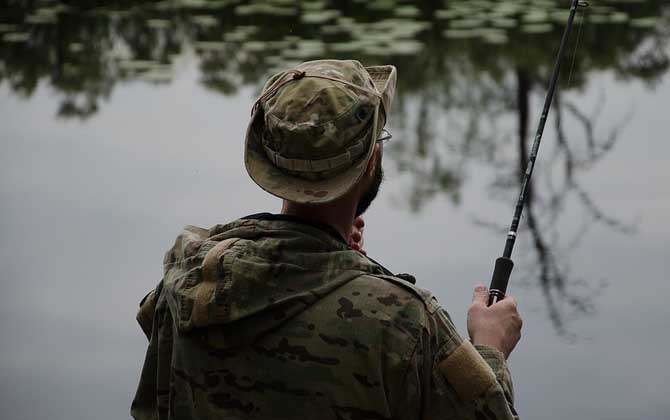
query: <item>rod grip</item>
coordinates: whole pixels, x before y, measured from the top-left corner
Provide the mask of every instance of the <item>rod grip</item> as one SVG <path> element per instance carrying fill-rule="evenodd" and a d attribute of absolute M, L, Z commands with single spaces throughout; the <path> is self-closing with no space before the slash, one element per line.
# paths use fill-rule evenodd
<path fill-rule="evenodd" d="M 510 258 L 502 257 L 496 258 L 495 266 L 489 290 L 489 306 L 504 298 L 509 280 L 514 264 Z"/>

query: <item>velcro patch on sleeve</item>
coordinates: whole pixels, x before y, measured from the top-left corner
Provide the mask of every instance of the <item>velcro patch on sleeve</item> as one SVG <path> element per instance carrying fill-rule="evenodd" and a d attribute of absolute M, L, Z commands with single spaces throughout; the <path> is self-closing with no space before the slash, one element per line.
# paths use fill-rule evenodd
<path fill-rule="evenodd" d="M 447 358 L 438 365 L 438 369 L 447 381 L 455 390 L 459 397 L 463 401 L 470 401 L 482 394 L 489 388 L 496 383 L 496 378 L 494 373 L 487 363 L 479 354 L 469 341 L 464 341 L 461 345 L 454 350 Z"/>

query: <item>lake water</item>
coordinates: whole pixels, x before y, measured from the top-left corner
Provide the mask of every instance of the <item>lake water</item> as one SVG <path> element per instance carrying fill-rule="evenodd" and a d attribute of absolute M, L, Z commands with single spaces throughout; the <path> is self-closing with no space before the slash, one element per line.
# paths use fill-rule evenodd
<path fill-rule="evenodd" d="M 256 212 L 280 210 L 280 202 L 261 191 L 247 176 L 242 163 L 243 139 L 250 109 L 265 79 L 274 71 L 308 59 L 327 57 L 359 59 L 366 64 L 394 64 L 398 69 L 398 91 L 389 128 L 394 135 L 385 152 L 386 179 L 378 199 L 366 215 L 366 250 L 395 272 L 413 272 L 420 286 L 432 290 L 465 334 L 465 313 L 474 284 L 489 281 L 495 258 L 500 255 L 543 99 L 569 4 L 566 0 L 411 2 L 386 0 L 362 1 L 259 2 L 186 0 L 153 2 L 55 2 L 5 2 L 0 7 L 0 264 L 3 292 L 0 296 L 1 405 L 4 419 L 126 419 L 147 344 L 134 318 L 138 300 L 160 280 L 162 256 L 184 224 L 210 226 Z M 527 419 L 668 419 L 668 379 L 670 235 L 669 141 L 666 126 L 670 104 L 670 7 L 666 1 L 596 1 L 577 18 L 564 63 L 559 90 L 546 127 L 531 196 L 519 234 L 509 292 L 517 297 L 525 321 L 522 339 L 510 360 L 520 414 Z"/>

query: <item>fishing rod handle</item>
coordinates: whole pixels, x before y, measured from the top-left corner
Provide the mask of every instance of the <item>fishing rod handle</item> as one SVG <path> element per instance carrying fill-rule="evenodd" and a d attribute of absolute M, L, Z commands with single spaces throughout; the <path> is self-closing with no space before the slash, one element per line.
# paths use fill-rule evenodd
<path fill-rule="evenodd" d="M 504 298 L 509 280 L 514 264 L 510 258 L 502 257 L 496 258 L 495 267 L 489 289 L 489 298 L 488 307 Z"/>

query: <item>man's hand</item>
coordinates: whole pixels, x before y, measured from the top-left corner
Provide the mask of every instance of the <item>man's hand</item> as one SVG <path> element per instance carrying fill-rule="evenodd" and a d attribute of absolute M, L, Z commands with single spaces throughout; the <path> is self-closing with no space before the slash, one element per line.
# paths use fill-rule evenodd
<path fill-rule="evenodd" d="M 362 249 L 364 241 L 363 238 L 363 234 L 365 223 L 362 217 L 358 215 L 354 220 L 351 231 L 349 237 L 349 246 L 353 249 L 358 251 L 365 255 L 366 255 L 366 251 Z"/>
<path fill-rule="evenodd" d="M 487 308 L 488 296 L 488 289 L 482 285 L 475 287 L 472 303 L 468 310 L 467 325 L 468 333 L 473 344 L 487 345 L 495 348 L 502 352 L 507 359 L 520 339 L 521 335 L 522 320 L 517 310 L 517 305 L 514 298 L 508 296 L 491 306 Z"/>

